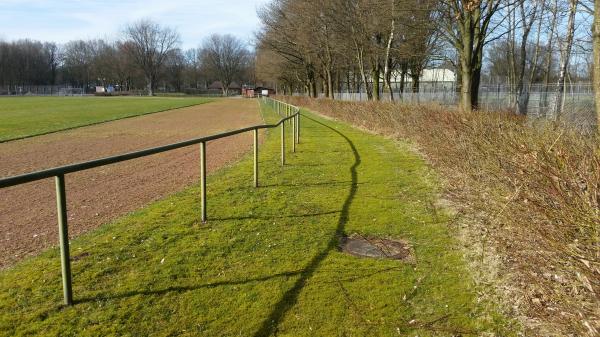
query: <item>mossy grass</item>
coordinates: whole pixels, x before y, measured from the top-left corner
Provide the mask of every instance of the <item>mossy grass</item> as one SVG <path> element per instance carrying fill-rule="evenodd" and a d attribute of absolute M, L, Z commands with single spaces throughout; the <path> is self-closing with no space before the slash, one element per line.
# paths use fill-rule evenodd
<path fill-rule="evenodd" d="M 34 136 L 89 125 L 173 109 L 200 104 L 212 101 L 211 99 L 194 97 L 177 98 L 163 97 L 6 97 L 0 99 L 0 142 Z"/>
<path fill-rule="evenodd" d="M 71 242 L 75 306 L 62 307 L 59 254 L 53 249 L 0 273 L 0 335 L 116 335 L 297 336 L 389 336 L 513 335 L 513 323 L 499 314 L 493 304 L 478 301 L 477 291 L 452 232 L 447 214 L 434 206 L 437 190 L 435 177 L 423 161 L 404 144 L 400 144 L 303 111 L 301 141 L 295 154 L 287 152 L 287 164 L 282 168 L 279 162 L 279 130 L 270 129 L 260 149 L 260 188 L 252 188 L 252 160 L 250 156 L 208 178 L 208 223 L 200 223 L 200 190 L 195 185 Z M 415 258 L 413 264 L 392 260 L 359 258 L 345 254 L 338 249 L 339 237 L 352 233 L 403 239 L 413 247 Z M 263 111 L 268 122 L 276 119 L 272 111 L 264 105 Z"/>

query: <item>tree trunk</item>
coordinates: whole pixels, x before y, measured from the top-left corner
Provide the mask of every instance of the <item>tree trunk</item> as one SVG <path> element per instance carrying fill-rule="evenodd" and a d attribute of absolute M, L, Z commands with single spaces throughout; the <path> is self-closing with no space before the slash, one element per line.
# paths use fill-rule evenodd
<path fill-rule="evenodd" d="M 389 97 L 390 101 L 394 102 L 394 96 L 393 89 L 391 85 L 391 71 L 389 71 L 386 76 L 385 78 L 386 84 L 389 90 Z"/>
<path fill-rule="evenodd" d="M 567 33 L 564 51 L 561 55 L 561 60 L 557 91 L 555 99 L 554 109 L 555 115 L 557 120 L 561 120 L 563 112 L 563 100 L 565 81 L 567 75 L 574 35 L 575 25 L 575 18 L 578 0 L 570 0 L 570 6 L 569 17 L 567 27 Z"/>
<path fill-rule="evenodd" d="M 461 105 L 461 109 L 465 112 L 470 112 L 473 110 L 472 101 L 472 71 L 474 70 L 463 62 L 461 62 L 461 97 L 460 101 Z"/>
<path fill-rule="evenodd" d="M 420 76 L 419 74 L 411 73 L 412 85 L 412 92 L 416 94 L 420 92 Z"/>
<path fill-rule="evenodd" d="M 390 101 L 393 101 L 393 94 L 390 81 L 391 75 L 391 69 L 390 65 L 391 61 L 390 56 L 391 47 L 394 40 L 395 24 L 395 19 L 393 15 L 392 15 L 390 31 L 387 42 L 385 54 L 384 75 L 384 92 L 388 92 Z M 393 14 L 395 1 L 393 0 L 391 2 L 392 10 Z"/>
<path fill-rule="evenodd" d="M 527 56 L 527 45 L 529 36 L 537 13 L 537 3 L 533 13 L 529 13 L 531 17 L 529 22 L 527 22 L 527 17 L 524 6 L 524 0 L 521 0 L 520 6 L 521 20 L 523 23 L 523 31 L 520 43 L 520 58 L 517 81 L 516 94 L 516 113 L 518 114 L 527 115 L 527 110 L 529 98 L 529 94 L 525 92 L 525 82 L 524 84 Z"/>
<path fill-rule="evenodd" d="M 334 99 L 334 86 L 331 69 L 329 68 L 327 69 L 326 70 L 327 90 L 327 97 L 331 98 L 329 99 Z"/>
<path fill-rule="evenodd" d="M 593 79 L 595 96 L 596 116 L 596 129 L 600 134 L 600 1 L 596 0 L 594 4 L 594 13 L 593 40 L 593 48 L 594 46 L 593 57 L 594 61 L 593 66 Z"/>
<path fill-rule="evenodd" d="M 540 44 L 542 28 L 543 19 L 545 11 L 546 6 L 542 5 L 540 11 L 541 11 L 538 17 L 537 35 L 535 48 L 534 55 L 528 81 L 527 88 L 522 99 L 524 105 L 527 110 L 528 108 L 534 79 L 538 69 L 538 64 L 540 49 Z"/>
<path fill-rule="evenodd" d="M 358 63 L 360 71 L 362 81 L 364 85 L 366 93 L 367 93 L 368 100 L 372 100 L 373 98 L 373 93 L 368 83 L 366 71 L 364 64 L 364 58 L 362 54 L 362 49 L 357 56 Z"/>
<path fill-rule="evenodd" d="M 548 44 L 548 51 L 546 52 L 545 69 L 543 81 L 544 84 L 543 89 L 542 99 L 540 101 L 540 107 L 546 107 L 546 117 L 548 117 L 549 110 L 548 97 L 548 88 L 550 81 L 550 72 L 552 68 L 552 62 L 553 40 L 557 22 L 558 12 L 558 0 L 554 0 L 554 5 L 552 9 L 552 22 L 550 28 Z"/>
<path fill-rule="evenodd" d="M 153 90 L 154 85 L 153 80 L 151 77 L 147 79 L 147 90 L 148 96 L 152 96 L 154 95 Z"/>
<path fill-rule="evenodd" d="M 399 88 L 400 93 L 399 98 L 402 101 L 405 88 L 405 83 L 407 72 L 407 66 L 404 64 L 403 63 L 401 70 L 400 89 Z"/>
<path fill-rule="evenodd" d="M 479 90 L 481 79 L 481 63 L 479 63 L 479 65 L 475 67 L 474 68 L 472 73 L 471 82 L 471 104 L 472 110 L 478 110 L 479 108 Z"/>
<path fill-rule="evenodd" d="M 380 100 L 380 71 L 378 66 L 374 66 L 371 71 L 373 87 L 373 100 L 378 101 Z"/>

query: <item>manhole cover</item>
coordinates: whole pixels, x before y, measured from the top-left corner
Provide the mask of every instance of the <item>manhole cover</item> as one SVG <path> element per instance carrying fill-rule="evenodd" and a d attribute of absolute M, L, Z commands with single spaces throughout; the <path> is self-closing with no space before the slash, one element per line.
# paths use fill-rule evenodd
<path fill-rule="evenodd" d="M 340 249 L 344 252 L 354 256 L 373 258 L 383 258 L 401 260 L 411 262 L 413 261 L 413 256 L 411 248 L 409 244 L 401 240 L 396 240 L 374 237 L 368 237 L 358 234 L 352 234 L 354 235 L 343 237 L 341 240 Z"/>

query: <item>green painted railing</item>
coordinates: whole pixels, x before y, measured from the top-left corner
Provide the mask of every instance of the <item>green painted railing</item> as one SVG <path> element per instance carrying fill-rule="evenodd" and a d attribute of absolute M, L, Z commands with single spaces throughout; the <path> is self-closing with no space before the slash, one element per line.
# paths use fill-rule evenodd
<path fill-rule="evenodd" d="M 261 100 L 277 112 L 281 118 L 276 124 L 263 124 L 193 139 L 171 144 L 84 162 L 52 168 L 26 174 L 2 178 L 0 180 L 0 189 L 49 178 L 55 177 L 58 225 L 64 301 L 66 305 L 73 305 L 72 282 L 70 259 L 66 199 L 65 177 L 67 174 L 81 171 L 173 150 L 193 145 L 200 144 L 200 170 L 201 192 L 201 222 L 207 222 L 206 191 L 206 144 L 211 141 L 253 131 L 254 186 L 259 187 L 258 160 L 258 130 L 263 129 L 275 128 L 281 126 L 281 165 L 285 165 L 285 123 L 291 124 L 293 131 L 292 151 L 295 152 L 296 145 L 300 140 L 300 109 L 292 105 L 263 96 Z"/>

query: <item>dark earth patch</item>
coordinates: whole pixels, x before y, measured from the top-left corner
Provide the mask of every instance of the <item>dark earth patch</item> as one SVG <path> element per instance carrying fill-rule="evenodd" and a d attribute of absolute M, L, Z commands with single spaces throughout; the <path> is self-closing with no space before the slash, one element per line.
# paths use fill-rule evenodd
<path fill-rule="evenodd" d="M 342 237 L 340 244 L 341 251 L 354 256 L 372 258 L 383 258 L 399 260 L 414 263 L 414 255 L 410 246 L 407 242 L 401 240 L 375 237 L 373 236 L 364 236 L 356 233 L 349 236 Z"/>

